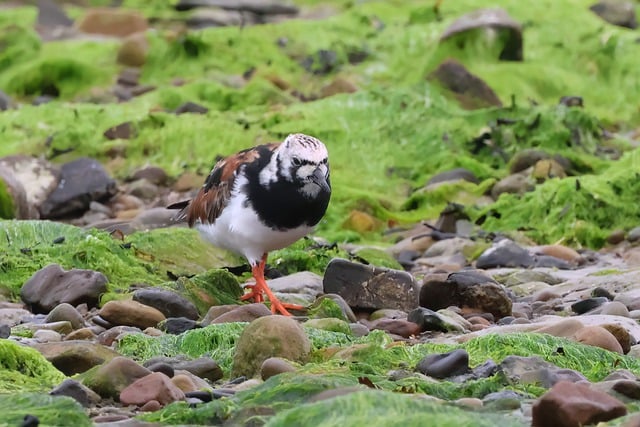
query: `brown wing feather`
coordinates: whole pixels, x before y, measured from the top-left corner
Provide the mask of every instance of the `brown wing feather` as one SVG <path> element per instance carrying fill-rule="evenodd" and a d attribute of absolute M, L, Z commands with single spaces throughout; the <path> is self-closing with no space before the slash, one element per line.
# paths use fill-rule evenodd
<path fill-rule="evenodd" d="M 240 152 L 217 162 L 199 192 L 177 216 L 176 220 L 186 220 L 191 228 L 198 219 L 203 223 L 214 223 L 228 203 L 229 201 L 236 177 L 242 166 L 257 160 L 260 154 L 257 146 Z M 263 145 L 272 152 L 278 144 Z"/>

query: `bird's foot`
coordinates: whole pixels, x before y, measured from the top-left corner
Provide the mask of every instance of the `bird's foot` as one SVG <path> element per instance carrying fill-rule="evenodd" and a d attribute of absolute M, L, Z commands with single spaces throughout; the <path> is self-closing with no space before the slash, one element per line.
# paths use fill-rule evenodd
<path fill-rule="evenodd" d="M 263 293 L 264 292 L 261 286 L 256 283 L 251 285 L 245 285 L 245 288 L 250 288 L 251 292 L 242 295 L 240 299 L 244 301 L 252 299 L 256 303 L 262 303 L 265 301 Z"/>
<path fill-rule="evenodd" d="M 275 298 L 274 300 L 270 300 L 271 304 L 271 310 L 273 314 L 281 314 L 287 316 L 291 316 L 291 313 L 287 310 L 303 310 L 306 308 L 301 305 L 289 303 L 282 303 L 279 299 Z"/>

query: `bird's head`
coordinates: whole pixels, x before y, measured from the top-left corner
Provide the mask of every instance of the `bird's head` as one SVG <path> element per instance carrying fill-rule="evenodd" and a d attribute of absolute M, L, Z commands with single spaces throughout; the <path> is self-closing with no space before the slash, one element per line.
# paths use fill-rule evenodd
<path fill-rule="evenodd" d="M 301 192 L 308 197 L 315 197 L 320 191 L 331 192 L 329 172 L 328 152 L 324 144 L 316 138 L 302 134 L 290 134 L 285 140 L 276 150 L 277 163 L 281 166 L 278 169 L 280 176 L 284 179 L 293 183 L 298 184 Z"/>

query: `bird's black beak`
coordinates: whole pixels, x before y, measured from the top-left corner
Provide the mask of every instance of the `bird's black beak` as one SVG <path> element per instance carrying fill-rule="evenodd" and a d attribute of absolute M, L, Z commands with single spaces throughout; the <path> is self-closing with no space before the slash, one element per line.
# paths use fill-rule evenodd
<path fill-rule="evenodd" d="M 314 171 L 311 177 L 312 182 L 316 183 L 323 191 L 330 192 L 331 190 L 331 186 L 330 188 L 328 173 L 322 170 L 324 168 L 318 167 Z"/>

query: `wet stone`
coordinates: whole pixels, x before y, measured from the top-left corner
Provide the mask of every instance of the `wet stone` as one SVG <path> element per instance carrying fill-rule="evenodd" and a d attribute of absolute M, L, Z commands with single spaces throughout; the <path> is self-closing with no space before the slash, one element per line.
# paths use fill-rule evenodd
<path fill-rule="evenodd" d="M 469 362 L 469 355 L 464 349 L 458 349 L 451 352 L 439 354 L 432 354 L 427 356 L 418 362 L 416 369 L 419 372 L 435 378 L 442 379 L 464 374 L 470 371 Z"/>
<path fill-rule="evenodd" d="M 407 320 L 414 323 L 418 324 L 421 332 L 432 330 L 446 332 L 447 328 L 445 323 L 441 317 L 435 312 L 429 309 L 423 307 L 419 307 L 408 313 Z"/>
<path fill-rule="evenodd" d="M 187 371 L 196 376 L 213 382 L 217 381 L 223 377 L 223 371 L 216 361 L 208 357 L 204 356 L 196 359 L 190 360 L 179 357 L 175 358 L 159 357 L 153 358 L 145 362 L 144 366 L 151 370 L 153 366 L 166 365 L 176 370 Z M 161 370 L 155 369 L 170 376 L 168 371 L 164 368 Z"/>
<path fill-rule="evenodd" d="M 56 396 L 67 396 L 72 398 L 85 407 L 89 407 L 91 404 L 96 403 L 100 400 L 100 396 L 76 380 L 70 379 L 66 379 L 59 385 L 50 392 L 51 395 Z"/>
<path fill-rule="evenodd" d="M 533 266 L 535 262 L 534 258 L 529 252 L 512 241 L 507 239 L 503 239 L 481 254 L 476 263 L 476 267 L 480 269 L 485 269 L 505 267 L 520 268 L 527 268 Z"/>
<path fill-rule="evenodd" d="M 596 297 L 594 298 L 587 298 L 576 302 L 571 305 L 572 311 L 577 314 L 583 314 L 588 312 L 600 306 L 609 300 L 605 297 Z"/>
<path fill-rule="evenodd" d="M 202 327 L 196 321 L 182 317 L 170 317 L 158 324 L 159 329 L 167 333 L 177 335 L 190 330 Z"/>

